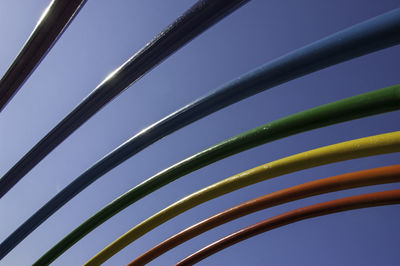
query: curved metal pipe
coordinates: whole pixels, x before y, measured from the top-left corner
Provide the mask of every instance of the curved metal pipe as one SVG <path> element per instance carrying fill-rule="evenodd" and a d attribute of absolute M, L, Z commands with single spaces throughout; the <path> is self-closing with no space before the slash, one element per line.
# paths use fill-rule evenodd
<path fill-rule="evenodd" d="M 31 232 L 67 202 L 97 179 L 135 154 L 165 136 L 197 120 L 240 100 L 277 85 L 293 79 L 338 63 L 375 51 L 398 44 L 400 40 L 400 8 L 376 17 L 342 31 L 290 53 L 236 79 L 204 97 L 199 99 L 155 123 L 139 133 L 100 160 L 66 187 L 48 202 L 7 238 L 0 246 L 0 259 L 19 243 Z M 99 88 L 107 88 L 111 90 L 119 74 L 102 83 Z M 61 134 L 70 134 L 73 127 L 64 128 L 59 128 L 55 130 Z M 97 89 L 86 98 L 85 102 L 91 102 L 101 89 Z M 118 72 L 128 73 L 131 65 L 129 60 Z M 43 148 L 49 151 L 55 147 L 48 144 L 44 141 Z M 79 114 L 77 119 L 84 119 L 85 115 Z M 68 116 L 65 121 L 74 120 L 72 116 Z M 211 3 L 217 3 L 217 0 L 210 0 Z M 225 3 L 234 1 L 221 1 Z M 0 179 L 0 191 L 2 187 Z"/>
<path fill-rule="evenodd" d="M 245 228 L 217 241 L 189 256 L 176 264 L 177 266 L 192 265 L 206 258 L 211 255 L 237 243 L 244 240 L 279 227 L 307 219 L 340 212 L 357 209 L 396 204 L 400 204 L 400 190 L 392 190 L 390 191 L 378 192 L 353 196 L 325 202 L 305 207 L 290 211 Z"/>
<path fill-rule="evenodd" d="M 103 81 L 72 111 L 60 122 L 9 170 L 0 180 L 0 198 L 6 194 L 10 189 L 55 148 L 98 111 L 120 93 L 173 53 L 207 29 L 229 14 L 249 0 L 233 0 L 229 1 L 219 0 L 202 0 L 193 6 L 149 43 L 136 53 L 127 61 L 113 72 Z M 77 186 L 88 186 L 83 184 Z M 75 194 L 79 192 L 77 188 Z"/>
<path fill-rule="evenodd" d="M 400 43 L 400 8 L 376 17 L 337 33 L 290 53 L 260 67 L 238 78 L 153 124 L 133 137 L 115 150 L 99 161 L 95 165 L 67 187 L 63 194 L 69 199 L 63 199 L 64 203 L 56 203 L 61 206 L 67 201 L 101 176 L 143 149 L 171 133 L 191 123 L 223 108 L 255 94 L 296 78 L 344 61 L 395 45 Z M 0 179 L 0 198 L 49 153 L 59 144 L 114 97 L 121 92 L 169 55 L 194 37 L 195 33 L 199 33 L 246 1 L 205 0 L 198 3 L 174 23 L 108 77 L 93 91 L 66 117 L 54 128 Z M 204 20 L 202 11 L 208 14 Z M 192 17 L 197 14 L 197 21 Z"/>
<path fill-rule="evenodd" d="M 398 109 L 400 108 L 400 85 L 386 88 L 363 94 L 314 108 L 280 119 L 245 132 L 204 150 L 160 172 L 116 199 L 110 204 L 83 223 L 59 242 L 41 257 L 38 261 L 44 264 L 50 263 L 87 234 L 107 220 L 131 204 L 151 193 L 161 187 L 183 176 L 212 163 L 240 152 L 271 141 L 309 130 L 365 116 Z"/>
<path fill-rule="evenodd" d="M 44 12 L 33 31 L 12 64 L 4 75 L 0 81 L 0 112 L 1 112 L 14 95 L 29 77 L 59 38 L 86 2 L 86 0 L 71 0 L 67 1 L 59 0 L 53 0 Z"/>
<path fill-rule="evenodd" d="M 321 194 L 343 190 L 360 187 L 391 183 L 400 182 L 400 165 L 389 166 L 350 173 L 332 177 L 320 179 L 277 191 L 245 202 L 219 213 L 183 230 L 157 245 L 132 261 L 128 266 L 137 266 L 146 264 L 175 247 L 201 234 L 221 225 L 249 214 L 272 207 L 297 200 Z"/>
<path fill-rule="evenodd" d="M 400 152 L 400 131 L 389 133 L 353 140 L 349 141 L 327 146 L 294 155 L 259 166 L 228 178 L 195 192 L 167 207 L 142 222 L 117 239 L 88 261 L 85 265 L 98 265 L 103 263 L 132 242 L 169 220 L 192 208 L 210 200 L 239 189 L 262 181 L 286 174 L 330 163 L 342 161 L 374 155 L 396 152 Z"/>

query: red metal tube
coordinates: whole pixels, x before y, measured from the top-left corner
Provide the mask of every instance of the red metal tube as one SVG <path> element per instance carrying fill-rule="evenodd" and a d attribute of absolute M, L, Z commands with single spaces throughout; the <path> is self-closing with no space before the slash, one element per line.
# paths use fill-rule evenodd
<path fill-rule="evenodd" d="M 265 232 L 273 229 L 299 221 L 329 214 L 356 209 L 395 204 L 400 204 L 400 188 L 399 190 L 395 190 L 371 193 L 354 196 L 321 203 L 297 209 L 271 218 L 245 228 L 217 241 L 189 256 L 175 265 L 181 266 L 186 265 L 191 265 L 200 261 L 207 257 L 220 251 L 239 242 Z"/>
<path fill-rule="evenodd" d="M 234 207 L 219 213 L 192 226 L 169 238 L 151 249 L 131 262 L 128 266 L 141 265 L 146 264 L 173 248 L 205 232 L 228 222 L 257 211 L 304 198 L 326 193 L 359 187 L 396 182 L 400 182 L 400 165 L 395 165 L 344 174 L 309 182 L 278 191 L 243 203 Z"/>

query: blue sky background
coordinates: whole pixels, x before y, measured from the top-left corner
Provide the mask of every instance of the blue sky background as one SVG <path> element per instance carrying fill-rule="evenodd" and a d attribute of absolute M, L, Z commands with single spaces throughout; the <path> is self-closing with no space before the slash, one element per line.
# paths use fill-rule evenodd
<path fill-rule="evenodd" d="M 46 202 L 96 161 L 145 127 L 237 76 L 288 52 L 352 25 L 398 7 L 397 0 L 277 1 L 253 0 L 177 52 L 120 95 L 80 128 L 20 181 L 0 202 L 0 242 Z M 399 83 L 400 47 L 394 47 L 329 68 L 266 91 L 213 114 L 165 138 L 141 152 L 105 175 L 73 199 L 37 229 L 1 261 L 0 265 L 27 265 L 32 263 L 73 229 L 119 195 L 161 170 L 220 141 L 257 126 L 312 107 Z M 195 2 L 179 0 L 113 1 L 89 0 L 73 22 L 22 88 L 0 114 L 0 176 L 16 162 L 111 72 L 124 62 Z M 204 265 L 399 265 L 400 206 L 389 206 L 342 213 L 304 221 L 269 232 L 238 244 L 203 261 Z M 126 209 L 92 232 L 59 258 L 53 265 L 78 265 L 85 262 L 112 241 L 141 221 L 184 196 L 232 175 L 267 162 L 311 149 L 352 139 L 399 130 L 399 111 L 303 133 L 241 153 L 190 174 L 161 189 Z M 209 216 L 245 201 L 277 190 L 309 181 L 338 174 L 399 163 L 399 153 L 349 161 L 302 171 L 257 184 L 206 203 L 183 214 L 152 231 L 126 248 L 108 261 L 106 265 L 123 265 L 173 234 Z M 49 0 L 2 0 L 0 4 L 0 76 L 5 72 L 29 35 Z M 400 188 L 399 183 L 345 191 L 306 199 L 252 214 L 203 234 L 153 261 L 153 265 L 170 265 L 206 245 L 241 228 L 294 208 L 350 195 Z"/>

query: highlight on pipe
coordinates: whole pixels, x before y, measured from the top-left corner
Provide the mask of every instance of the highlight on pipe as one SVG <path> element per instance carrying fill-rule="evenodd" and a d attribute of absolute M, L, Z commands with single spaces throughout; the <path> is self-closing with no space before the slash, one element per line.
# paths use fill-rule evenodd
<path fill-rule="evenodd" d="M 163 31 L 156 36 L 146 45 L 113 72 L 112 78 L 108 77 L 103 81 L 86 97 L 62 120 L 19 160 L 0 180 L 0 198 L 3 196 L 43 159 L 76 130 L 115 97 L 172 54 L 203 32 L 247 2 L 249 0 L 233 0 L 229 1 L 221 0 L 200 0 L 190 8 Z M 56 0 L 59 2 L 66 3 L 75 2 L 78 0 L 64 1 Z"/>
<path fill-rule="evenodd" d="M 34 71 L 71 22 L 86 2 L 86 0 L 71 0 L 67 1 L 57 0 L 53 0 L 44 11 L 38 21 L 33 31 L 12 64 L 0 80 L 0 112 L 4 109 L 7 104 Z"/>
<path fill-rule="evenodd" d="M 294 79 L 322 69 L 372 52 L 393 46 L 400 42 L 400 29 L 398 25 L 400 21 L 400 9 L 396 9 L 353 26 L 289 53 L 235 79 L 216 90 L 156 122 L 121 145 L 96 163 L 72 182 L 49 201 L 2 242 L 0 246 L 0 258 L 4 257 L 9 252 L 42 223 L 75 196 L 103 175 L 135 154 L 169 134 L 197 120 L 232 104 L 265 90 Z M 8 186 L 0 186 L 0 197 L 2 192 L 6 193 L 29 169 L 22 166 L 28 162 L 32 167 L 37 163 L 49 152 L 93 114 L 103 105 L 99 104 L 94 107 L 90 103 L 99 97 L 105 101 L 111 100 L 111 93 L 100 93 L 111 88 L 114 93 L 120 93 L 128 84 L 128 79 L 133 82 L 131 70 L 137 70 L 136 59 L 127 61 L 121 69 L 121 82 L 103 83 L 92 93 L 64 120 L 49 133 L 38 145 L 47 152 L 40 151 L 40 156 L 35 155 L 41 148 L 34 148 L 0 180 L 0 185 L 3 181 Z M 219 4 L 230 3 L 225 11 L 231 11 L 243 3 L 223 1 Z M 142 62 L 138 58 L 148 54 L 147 50 L 152 45 L 148 45 L 133 57 Z M 159 39 L 167 38 L 164 32 Z M 20 169 L 19 165 L 26 170 L 21 171 L 14 169 Z M 82 111 L 91 109 L 90 114 Z M 153 185 L 147 184 L 145 190 Z M 86 113 L 86 117 L 82 117 L 82 112 Z M 141 68 L 136 73 L 143 73 Z M 173 52 L 168 50 L 166 56 Z M 115 74 L 113 80 L 120 76 Z M 60 134 L 64 137 L 53 137 Z M 87 230 L 83 233 L 77 233 L 81 235 L 86 234 Z M 215 20 L 222 17 L 216 16 Z M 167 29 L 172 31 L 172 26 Z M 157 43 L 157 37 L 154 42 Z M 180 22 L 178 18 L 178 26 Z"/>
<path fill-rule="evenodd" d="M 362 18 L 360 23 L 318 40 L 330 32 L 321 32 L 316 41 L 286 54 L 286 49 L 277 53 L 279 57 L 218 87 L 214 90 L 190 103 L 154 123 L 140 131 L 96 162 L 64 188 L 20 226 L 0 244 L 0 261 L 32 232 L 79 193 L 98 179 L 131 157 L 163 138 L 186 126 L 226 107 L 271 88 L 325 68 L 396 45 L 400 44 L 400 9 L 399 8 L 366 20 L 370 14 Z M 105 206 L 65 237 L 35 262 L 34 265 L 48 265 L 86 235 L 119 212 L 153 192 L 175 180 L 206 166 L 233 155 L 260 145 L 308 131 L 369 116 L 400 110 L 400 84 L 389 87 L 355 96 L 296 113 L 250 130 L 221 142 L 189 157 L 161 171 L 144 181 L 133 181 L 136 186 Z M 172 23 L 161 32 L 123 64 L 118 67 L 36 144 L 18 161 L 0 176 L 0 201 L 7 202 L 12 193 L 2 198 L 12 187 L 59 145 L 110 101 L 175 52 L 222 19 L 250 1 L 246 0 L 200 0 Z M 158 226 L 200 204 L 244 187 L 266 180 L 301 170 L 341 161 L 400 151 L 400 132 L 393 132 L 331 145 L 308 151 L 280 159 L 246 171 L 206 187 L 176 202 L 138 224 L 87 262 L 87 266 L 101 264 L 130 243 L 140 238 Z M 141 265 L 184 242 L 210 229 L 253 212 L 306 197 L 346 189 L 399 182 L 400 165 L 393 165 L 321 179 L 286 188 L 243 203 L 213 216 L 173 236 L 133 261 L 131 265 Z M 83 6 L 87 0 L 51 0 L 25 44 L 0 81 L 0 114 L 8 115 L 9 110 L 1 111 L 30 76 Z M 178 265 L 194 263 L 237 242 L 266 230 L 310 217 L 346 210 L 398 203 L 399 191 L 388 191 L 357 196 L 313 205 L 280 215 L 244 229 L 210 245 L 182 261 Z M 377 123 L 378 132 L 361 132 L 362 136 L 397 130 Z M 283 104 L 289 106 L 293 100 L 302 104 L 303 97 L 293 98 L 297 92 L 288 94 Z M 18 202 L 18 207 L 31 199 L 17 195 L 23 200 Z M 398 80 L 384 80 L 382 84 L 394 84 Z M 344 81 L 337 89 L 350 89 Z M 350 140 L 361 136 L 347 133 Z M 128 115 L 142 115 L 143 109 Z M 4 204 L 7 208 L 16 206 L 13 202 Z M 326 87 L 332 88 L 329 80 L 324 80 Z M 382 67 L 391 68 L 387 59 Z M 201 79 L 206 80 L 212 77 L 202 74 Z M 372 84 L 365 75 L 364 84 Z M 156 87 L 158 94 L 166 88 Z M 102 4 L 94 1 L 91 8 Z M 152 98 L 150 102 L 143 101 L 149 106 L 153 105 Z M 191 138 L 197 140 L 198 130 Z M 190 93 L 191 83 L 185 92 Z M 173 100 L 176 95 L 168 92 Z M 257 111 L 252 105 L 248 110 Z M 248 121 L 236 120 L 237 124 Z M 270 38 L 271 44 L 277 38 Z M 244 67 L 250 70 L 254 65 Z M 44 121 L 46 116 L 38 115 Z M 393 113 L 384 117 L 394 117 Z M 321 103 L 314 101 L 313 106 Z"/>
<path fill-rule="evenodd" d="M 400 109 L 400 85 L 395 85 L 342 100 L 317 107 L 282 118 L 235 136 L 215 145 L 187 158 L 176 164 L 162 171 L 138 185 L 112 202 L 83 223 L 59 242 L 47 252 L 37 261 L 38 265 L 52 262 L 59 256 L 88 233 L 119 212 L 131 204 L 161 187 L 179 178 L 207 165 L 248 149 L 282 138 L 306 131 L 329 125 L 367 116 Z"/>
<path fill-rule="evenodd" d="M 137 225 L 106 247 L 88 261 L 85 265 L 97 265 L 103 263 L 134 241 L 169 220 L 203 203 L 244 187 L 258 183 L 262 181 L 298 171 L 332 163 L 370 156 L 389 153 L 400 152 L 400 131 L 393 132 L 349 141 L 323 147 L 294 155 L 259 166 L 228 178 L 195 192 L 167 207 Z"/>

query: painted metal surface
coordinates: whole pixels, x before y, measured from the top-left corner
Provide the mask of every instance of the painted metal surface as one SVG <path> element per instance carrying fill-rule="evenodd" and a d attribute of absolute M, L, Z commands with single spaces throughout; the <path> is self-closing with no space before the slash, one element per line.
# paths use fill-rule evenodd
<path fill-rule="evenodd" d="M 103 175 L 132 156 L 163 137 L 197 120 L 245 98 L 282 83 L 338 63 L 398 44 L 400 40 L 400 8 L 376 17 L 337 33 L 292 52 L 269 63 L 230 82 L 218 89 L 160 120 L 139 133 L 100 160 L 60 192 L 48 202 L 7 238 L 0 246 L 0 258 L 4 256 L 30 233 L 67 202 L 81 191 Z M 120 77 L 120 73 L 126 73 L 133 66 L 130 59 L 112 77 L 104 82 L 91 94 L 85 99 L 84 103 L 92 102 L 100 108 L 95 100 L 97 95 L 104 94 L 100 88 L 105 88 L 114 91 L 113 85 L 118 86 L 123 83 L 117 83 L 116 77 Z M 53 131 L 48 134 L 40 145 L 49 152 L 54 148 L 54 143 L 60 143 L 61 139 L 53 142 L 49 136 L 58 136 L 58 132 L 63 139 L 76 128 L 72 125 L 66 126 L 62 121 Z M 75 117 L 83 123 L 86 115 L 83 111 L 88 105 L 81 103 L 64 121 L 75 121 Z M 36 155 L 32 158 L 36 163 L 41 160 Z M 52 144 L 42 144 L 47 142 L 47 137 Z M 29 153 L 28 157 L 36 153 Z M 122 79 L 125 83 L 128 79 Z M 89 110 L 95 110 L 91 106 Z"/>
<path fill-rule="evenodd" d="M 173 53 L 207 29 L 248 1 L 249 0 L 235 0 L 231 1 L 215 0 L 202 0 L 193 6 L 144 47 L 118 68 L 103 81 L 72 111 L 60 122 L 9 170 L 0 180 L 0 198 L 5 194 L 26 174 L 62 142 L 112 99 Z"/>
<path fill-rule="evenodd" d="M 391 153 L 400 151 L 400 131 L 389 133 L 353 140 L 323 147 L 294 155 L 259 166 L 228 178 L 204 188 L 174 203 L 140 223 L 109 245 L 88 261 L 85 265 L 98 265 L 106 261 L 125 247 L 137 239 L 169 220 L 203 203 L 244 187 L 251 185 L 273 178 L 298 171 L 315 167 L 331 163 L 381 154 Z"/>
<path fill-rule="evenodd" d="M 128 266 L 141 265 L 145 265 L 164 253 L 173 248 L 195 237 L 216 227 L 249 214 L 265 209 L 293 201 L 321 194 L 343 190 L 359 187 L 398 182 L 400 182 L 400 165 L 394 165 L 350 173 L 332 177 L 320 179 L 277 191 L 242 203 L 197 223 L 174 235 L 151 249 L 131 262 Z"/>
<path fill-rule="evenodd" d="M 202 260 L 215 253 L 244 240 L 268 231 L 296 222 L 307 219 L 335 213 L 357 209 L 396 204 L 400 204 L 400 190 L 389 190 L 391 191 L 386 191 L 359 195 L 325 202 L 297 209 L 271 218 L 238 231 L 208 246 L 189 256 L 176 264 L 177 266 L 192 265 Z"/>
<path fill-rule="evenodd" d="M 51 262 L 82 238 L 114 215 L 135 202 L 158 189 L 181 177 L 217 161 L 243 151 L 275 140 L 293 135 L 302 132 L 333 124 L 384 112 L 400 109 L 400 85 L 396 85 L 324 105 L 301 112 L 258 127 L 226 140 L 185 159 L 153 176 L 119 197 L 100 211 L 83 223 L 59 242 L 47 252 L 38 260 L 38 264 Z"/>
<path fill-rule="evenodd" d="M 0 112 L 1 112 L 19 89 L 30 76 L 62 34 L 85 3 L 87 0 L 71 0 L 67 1 L 59 0 L 53 0 L 47 8 L 31 34 L 12 64 L 4 75 L 0 81 Z"/>

